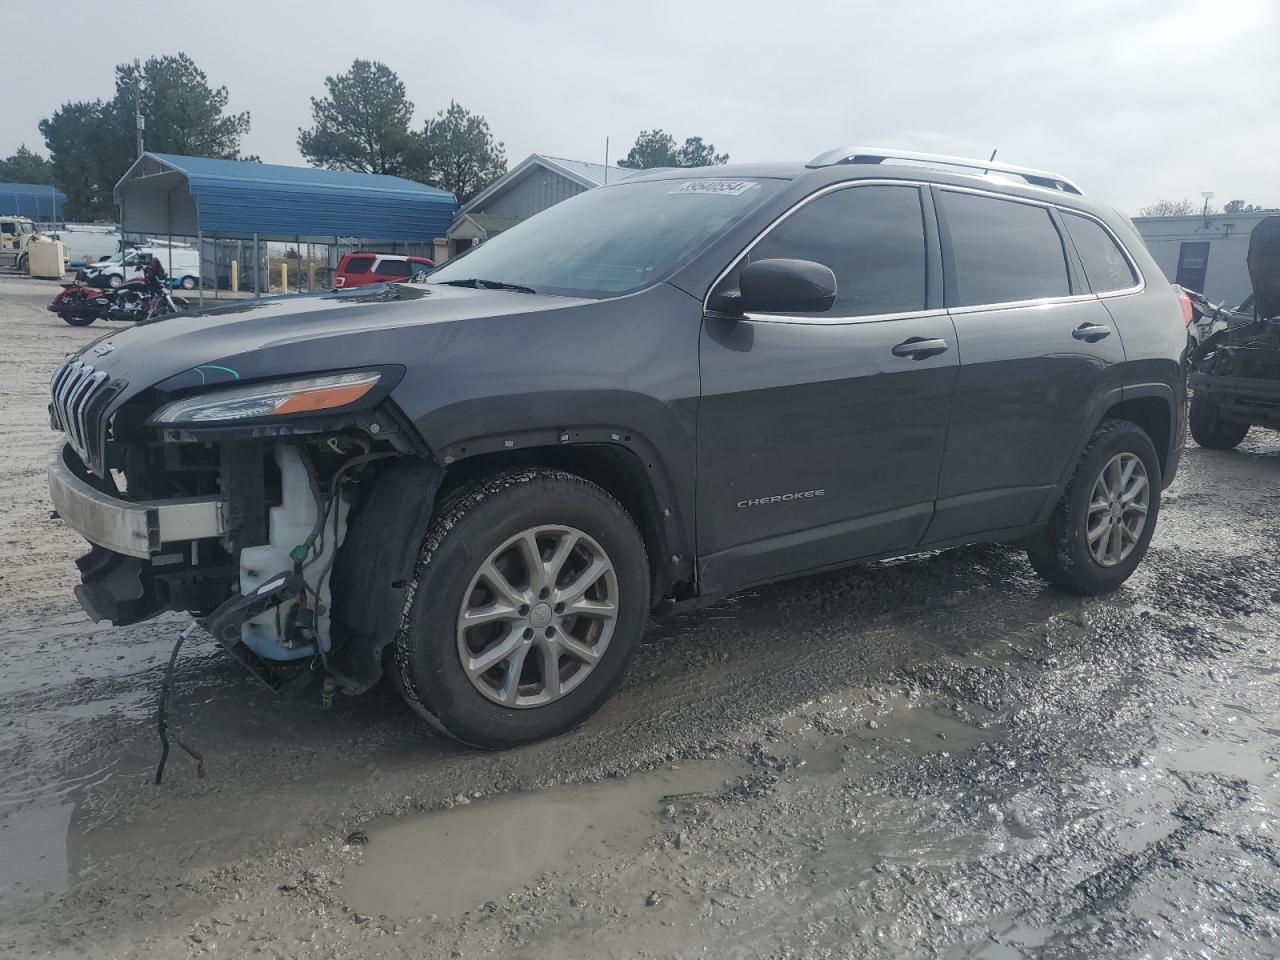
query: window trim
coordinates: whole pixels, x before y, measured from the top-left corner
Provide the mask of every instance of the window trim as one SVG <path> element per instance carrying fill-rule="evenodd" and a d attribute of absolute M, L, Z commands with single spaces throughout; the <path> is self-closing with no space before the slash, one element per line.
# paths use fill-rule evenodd
<path fill-rule="evenodd" d="M 1017 309 L 1062 303 L 1081 302 L 1142 294 L 1147 286 L 1145 276 L 1127 246 L 1107 223 L 1092 213 L 1064 204 L 1017 196 L 994 190 L 940 183 L 927 180 L 879 178 L 837 182 L 822 188 L 798 200 L 763 228 L 730 262 L 715 278 L 703 299 L 703 316 L 722 316 L 709 308 L 710 297 L 724 279 L 752 249 L 780 224 L 805 205 L 829 193 L 861 186 L 909 186 L 920 191 L 925 220 L 927 283 L 931 289 L 936 257 L 940 259 L 945 281 L 946 259 L 942 258 L 942 227 L 935 208 L 932 218 L 923 195 L 927 189 L 931 201 L 935 190 L 976 194 L 1046 208 L 1052 216 L 1070 213 L 1096 222 L 1118 247 L 1138 279 L 1134 286 L 1101 293 L 1089 292 L 1019 301 L 1006 301 L 949 308 L 944 305 L 913 312 L 856 316 L 834 316 L 823 314 L 786 315 L 782 314 L 745 313 L 741 319 L 753 322 L 771 322 L 807 325 L 840 325 L 953 315 L 1008 309 Z M 1063 243 L 1069 278 L 1073 275 L 1074 240 L 1061 234 L 1061 228 L 1055 220 L 1054 224 Z M 1081 275 L 1086 287 L 1089 281 L 1081 268 Z"/>
<path fill-rule="evenodd" d="M 1091 291 L 1063 296 L 1035 298 L 1021 301 L 999 301 L 990 303 L 948 307 L 950 313 L 954 315 L 1066 303 L 1133 295 L 1142 293 L 1146 286 L 1145 278 L 1129 250 L 1104 221 L 1088 212 L 1058 203 L 1010 195 L 993 190 L 947 184 L 930 183 L 935 191 L 976 194 L 1007 201 L 1041 207 L 1049 211 L 1052 220 L 1055 212 L 1060 216 L 1066 213 L 1072 213 L 1094 221 L 1104 229 L 1125 256 L 1138 280 L 1134 286 L 1100 294 Z M 1074 275 L 1071 254 L 1076 252 L 1068 231 L 1065 237 L 1055 219 L 1054 226 L 1064 247 L 1069 279 Z M 954 256 L 945 258 L 954 270 Z M 1088 280 L 1081 267 L 1082 280 L 1088 287 Z M 947 233 L 947 244 L 951 240 Z"/>
<path fill-rule="evenodd" d="M 1015 300 L 1006 300 L 974 304 L 946 305 L 952 316 L 1003 309 L 1012 309 L 1049 304 L 1078 302 L 1095 298 L 1092 292 L 1082 293 L 1078 290 L 1075 265 L 1073 258 L 1074 248 L 1069 248 L 1070 241 L 1058 221 L 1058 205 L 1027 198 L 1016 197 L 994 191 L 948 185 L 933 184 L 933 196 L 940 225 L 940 242 L 943 248 L 944 270 L 956 270 L 956 256 L 945 207 L 940 194 L 950 192 L 973 195 L 1040 208 L 1044 210 L 1060 243 L 1068 286 L 1068 294 Z M 946 284 L 948 301 L 953 295 L 953 280 Z M 1087 281 L 1082 275 L 1080 279 L 1087 287 Z"/>
<path fill-rule="evenodd" d="M 743 313 L 740 318 L 752 322 L 767 322 L 806 325 L 843 325 L 942 316 L 947 312 L 945 307 L 929 307 L 931 278 L 935 269 L 933 251 L 938 242 L 936 227 L 932 226 L 923 191 L 930 185 L 922 181 L 882 178 L 838 182 L 822 188 L 798 200 L 763 228 L 730 262 L 715 278 L 703 299 L 703 316 L 724 316 L 709 307 L 710 298 L 721 283 L 753 249 L 775 229 L 800 209 L 819 198 L 838 191 L 866 186 L 903 186 L 915 189 L 921 207 L 926 273 L 926 307 L 919 310 L 897 313 L 857 315 L 831 315 L 823 313 L 792 315 L 777 313 Z"/>
<path fill-rule="evenodd" d="M 1087 212 L 1074 208 L 1057 205 L 1064 218 L 1068 214 L 1080 217 L 1097 224 L 1121 252 L 1137 280 L 1132 286 L 1101 292 L 1093 291 L 1094 295 L 1101 299 L 1131 295 L 1144 292 L 1146 284 L 1144 275 L 1129 250 L 1109 226 L 1101 219 Z M 1074 249 L 1076 245 L 1074 238 L 1070 233 L 1069 223 L 1064 220 L 1067 228 L 1067 235 Z M 1089 281 L 1086 273 L 1084 279 L 1092 291 L 1092 285 Z M 1077 247 L 1076 255 L 1079 260 L 1079 252 Z M 1081 268 L 1083 273 L 1083 263 L 1081 259 Z"/>

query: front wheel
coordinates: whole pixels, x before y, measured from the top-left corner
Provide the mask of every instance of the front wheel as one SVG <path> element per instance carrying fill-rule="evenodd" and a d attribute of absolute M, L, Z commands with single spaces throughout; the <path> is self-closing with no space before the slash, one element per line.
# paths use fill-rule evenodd
<path fill-rule="evenodd" d="M 26 273 L 28 268 L 29 260 L 28 255 L 23 254 L 16 260 L 16 268 L 19 273 Z"/>
<path fill-rule="evenodd" d="M 1207 395 L 1198 393 L 1192 397 L 1188 417 L 1190 431 L 1194 440 L 1202 447 L 1210 449 L 1225 450 L 1233 449 L 1244 439 L 1250 428 L 1250 424 L 1223 420 L 1220 416 L 1217 402 Z"/>
<path fill-rule="evenodd" d="M 196 289 L 197 283 L 196 278 L 192 276 L 184 276 L 181 281 L 181 288 L 188 291 Z"/>
<path fill-rule="evenodd" d="M 1052 584 L 1082 594 L 1101 594 L 1119 587 L 1130 576 L 1144 557 L 1157 522 L 1162 484 L 1159 459 L 1147 433 L 1131 421 L 1105 420 L 1093 435 L 1043 534 L 1028 546 L 1028 556 L 1034 569 Z"/>
<path fill-rule="evenodd" d="M 443 732 L 469 745 L 492 749 L 505 748 L 567 732 L 595 712 L 619 687 L 645 627 L 650 601 L 649 566 L 642 538 L 627 511 L 604 490 L 574 475 L 541 467 L 495 475 L 452 497 L 441 515 L 434 519 L 422 547 L 403 624 L 395 645 L 396 684 L 412 707 Z"/>
<path fill-rule="evenodd" d="M 123 278 L 119 275 L 112 274 L 107 279 L 108 284 L 111 289 L 118 289 L 123 283 Z"/>

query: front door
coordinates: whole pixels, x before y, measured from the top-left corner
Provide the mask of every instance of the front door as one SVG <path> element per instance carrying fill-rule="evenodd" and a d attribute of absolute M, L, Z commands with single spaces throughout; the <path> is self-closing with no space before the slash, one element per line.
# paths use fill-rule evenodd
<path fill-rule="evenodd" d="M 857 558 L 908 550 L 921 539 L 932 513 L 958 361 L 953 324 L 941 307 L 940 265 L 933 253 L 934 222 L 917 186 L 893 184 L 846 185 L 811 198 L 757 242 L 721 283 L 731 286 L 741 265 L 755 259 L 792 258 L 822 262 L 837 275 L 837 300 L 829 312 L 800 316 L 753 314 L 742 320 L 708 316 L 704 321 L 700 347 L 702 390 L 698 422 L 698 542 L 700 589 L 711 592 L 838 564 Z"/>
<path fill-rule="evenodd" d="M 1061 216 L 1049 205 L 976 192 L 934 188 L 945 257 L 947 297 L 959 342 L 961 361 L 939 485 L 937 512 L 925 540 L 936 543 L 1031 525 L 1064 474 L 1102 394 L 1115 386 L 1116 365 L 1125 359 L 1121 339 L 1104 304 L 1092 294 L 1070 259 Z"/>

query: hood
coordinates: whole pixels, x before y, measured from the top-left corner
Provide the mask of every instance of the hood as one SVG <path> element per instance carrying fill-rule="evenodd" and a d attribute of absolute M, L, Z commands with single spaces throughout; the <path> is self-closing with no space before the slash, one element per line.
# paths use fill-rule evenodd
<path fill-rule="evenodd" d="M 119 401 L 162 382 L 167 390 L 224 382 L 342 369 L 365 365 L 402 364 L 418 358 L 427 338 L 414 336 L 411 330 L 483 318 L 537 313 L 588 302 L 569 298 L 423 284 L 382 284 L 347 291 L 241 301 L 160 318 L 94 341 L 80 351 L 87 363 L 128 384 Z"/>
<path fill-rule="evenodd" d="M 1264 318 L 1280 316 L 1280 216 L 1269 216 L 1260 221 L 1251 233 L 1247 259 L 1247 266 L 1255 299 L 1255 309 L 1257 316 Z"/>

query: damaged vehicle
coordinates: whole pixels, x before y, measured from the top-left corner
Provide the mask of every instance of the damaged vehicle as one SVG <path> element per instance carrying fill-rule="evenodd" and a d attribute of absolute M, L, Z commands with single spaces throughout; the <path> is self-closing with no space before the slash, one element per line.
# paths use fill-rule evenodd
<path fill-rule="evenodd" d="M 619 687 L 651 613 L 684 610 L 745 587 L 870 560 L 976 542 L 1016 542 L 1048 581 L 1083 594 L 1114 590 L 1137 568 L 1156 526 L 1162 489 L 1176 473 L 1184 435 L 1186 335 L 1180 306 L 1130 222 L 1059 175 L 1003 164 L 872 148 L 842 148 L 801 163 L 643 173 L 559 203 L 413 282 L 225 306 L 144 323 L 81 348 L 52 374 L 50 414 L 61 437 L 49 465 L 52 499 L 60 518 L 90 541 L 76 593 L 90 617 L 128 625 L 166 610 L 187 611 L 230 653 L 277 690 L 316 676 L 352 695 L 388 676 L 410 705 L 450 737 L 493 749 L 562 733 L 588 717 Z"/>
<path fill-rule="evenodd" d="M 1250 235 L 1247 263 L 1253 294 L 1235 311 L 1215 311 L 1207 334 L 1200 341 L 1193 352 L 1190 382 L 1193 391 L 1189 417 L 1190 430 L 1198 445 L 1212 449 L 1231 449 L 1241 443 L 1253 425 L 1280 429 L 1280 215 L 1261 219 Z"/>

